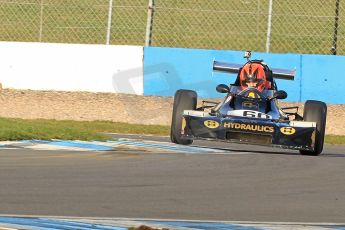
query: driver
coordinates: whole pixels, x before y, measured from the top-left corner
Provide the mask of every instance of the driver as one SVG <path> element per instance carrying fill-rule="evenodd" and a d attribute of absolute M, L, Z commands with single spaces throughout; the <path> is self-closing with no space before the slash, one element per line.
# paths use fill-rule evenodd
<path fill-rule="evenodd" d="M 242 69 L 240 75 L 240 81 L 241 89 L 244 90 L 248 88 L 254 88 L 261 92 L 265 89 L 269 89 L 270 87 L 270 82 L 266 80 L 266 77 L 264 67 L 259 63 L 252 63 L 248 62 L 250 63 L 245 64 Z"/>

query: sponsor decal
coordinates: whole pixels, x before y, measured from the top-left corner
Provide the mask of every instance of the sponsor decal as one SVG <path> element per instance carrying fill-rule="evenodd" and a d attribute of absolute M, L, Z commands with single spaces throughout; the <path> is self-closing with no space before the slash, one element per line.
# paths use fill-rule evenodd
<path fill-rule="evenodd" d="M 246 124 L 236 123 L 228 122 L 224 122 L 223 127 L 224 125 L 224 128 L 238 129 L 241 130 L 250 131 L 261 132 L 272 133 L 274 132 L 274 128 L 273 126 L 269 126 L 254 124 Z"/>
<path fill-rule="evenodd" d="M 212 120 L 205 120 L 204 123 L 205 126 L 212 129 L 218 128 L 220 126 L 219 122 Z"/>
<path fill-rule="evenodd" d="M 284 127 L 280 128 L 281 133 L 285 134 L 286 135 L 292 135 L 297 131 L 292 127 Z"/>
<path fill-rule="evenodd" d="M 273 117 L 267 114 L 258 112 L 259 111 L 245 110 L 232 110 L 227 112 L 227 115 L 236 116 L 240 116 L 252 118 L 270 119 Z"/>
<path fill-rule="evenodd" d="M 249 98 L 256 98 L 257 96 L 254 92 L 250 92 L 248 95 Z"/>
<path fill-rule="evenodd" d="M 224 102 L 225 103 L 229 102 L 232 98 L 232 97 L 233 96 L 229 95 Z"/>

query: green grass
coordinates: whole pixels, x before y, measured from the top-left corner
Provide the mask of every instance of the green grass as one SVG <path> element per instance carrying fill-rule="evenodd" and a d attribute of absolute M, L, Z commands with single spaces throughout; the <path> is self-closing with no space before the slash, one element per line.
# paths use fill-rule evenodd
<path fill-rule="evenodd" d="M 148 125 L 130 124 L 117 122 L 103 121 L 69 121 L 37 119 L 30 120 L 7 118 L 0 118 L 0 141 L 12 140 L 35 139 L 49 140 L 52 139 L 81 140 L 98 140 L 103 141 L 110 138 L 101 133 L 112 133 L 135 134 L 163 135 L 166 136 L 170 133 L 170 126 L 154 125 Z M 330 144 L 345 144 L 345 136 L 327 135 L 325 139 L 325 143 Z"/>
<path fill-rule="evenodd" d="M 75 122 L 63 122 L 52 120 L 24 120 L 20 119 L 0 118 L 0 141 L 12 140 L 35 139 L 39 139 L 46 140 L 55 139 L 78 140 L 106 140 L 107 138 L 105 135 L 99 134 L 90 130 L 84 129 Z M 71 123 L 76 124 L 71 126 Z"/>
<path fill-rule="evenodd" d="M 345 144 L 345 136 L 335 135 L 326 135 L 325 139 L 325 143 L 330 144 Z"/>
<path fill-rule="evenodd" d="M 189 0 L 185 1 L 169 0 L 156 0 L 156 7 L 153 25 L 153 46 L 204 48 L 265 51 L 268 14 L 268 1 L 246 0 Z M 43 9 L 40 0 L 1 0 L 0 5 L 0 41 L 39 41 L 41 14 L 42 9 L 42 42 L 78 43 L 86 43 L 105 44 L 106 38 L 109 0 L 44 0 Z M 334 26 L 335 0 L 310 0 L 302 1 L 298 0 L 282 1 L 273 0 L 273 7 L 271 42 L 271 52 L 320 53 L 329 55 L 332 44 Z M 111 44 L 144 45 L 145 39 L 148 0 L 114 0 L 111 34 Z M 340 1 L 340 12 L 338 36 L 338 54 L 345 54 L 345 46 L 341 45 L 345 42 L 345 14 L 341 14 L 345 8 L 345 1 Z"/>
<path fill-rule="evenodd" d="M 94 121 L 90 122 L 84 121 L 69 121 L 47 120 L 39 119 L 29 120 L 6 118 L 0 118 L 0 141 L 12 140 L 35 139 L 49 140 L 52 139 L 81 140 L 100 140 L 100 141 L 109 139 L 110 138 L 101 133 L 119 133 L 140 134 L 169 135 L 169 127 L 156 125 L 141 125 L 102 121 Z"/>

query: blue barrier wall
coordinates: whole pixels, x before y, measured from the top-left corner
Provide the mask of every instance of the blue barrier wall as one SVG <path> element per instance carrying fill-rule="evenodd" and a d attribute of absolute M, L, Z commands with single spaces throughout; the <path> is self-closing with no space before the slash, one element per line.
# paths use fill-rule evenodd
<path fill-rule="evenodd" d="M 144 95 L 173 96 L 176 90 L 181 89 L 191 89 L 197 91 L 199 97 L 208 98 L 222 97 L 225 95 L 220 94 L 215 91 L 216 86 L 221 83 L 229 84 L 234 82 L 236 78 L 236 74 L 225 74 L 212 71 L 212 64 L 214 60 L 241 64 L 247 62 L 243 57 L 243 51 L 237 51 L 210 50 L 196 49 L 170 48 L 150 47 L 144 47 Z M 252 53 L 252 59 L 263 59 L 272 68 L 281 68 L 292 69 L 297 68 L 296 76 L 294 81 L 280 80 L 276 80 L 278 88 L 288 92 L 288 97 L 286 101 L 294 102 L 303 101 L 310 99 L 324 101 L 327 103 L 345 103 L 342 91 L 345 85 L 342 81 L 342 75 L 341 68 L 345 63 L 345 56 L 317 55 L 283 54 Z"/>

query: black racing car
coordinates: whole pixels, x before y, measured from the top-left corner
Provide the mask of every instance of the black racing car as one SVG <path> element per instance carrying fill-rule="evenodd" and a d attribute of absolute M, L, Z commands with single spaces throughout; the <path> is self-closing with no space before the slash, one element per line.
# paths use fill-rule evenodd
<path fill-rule="evenodd" d="M 194 139 L 216 140 L 251 144 L 264 145 L 299 150 L 301 154 L 308 155 L 319 155 L 323 149 L 325 131 L 327 108 L 326 104 L 320 101 L 310 100 L 305 102 L 303 117 L 298 114 L 298 107 L 291 107 L 279 108 L 278 103 L 278 99 L 285 99 L 287 95 L 286 91 L 278 90 L 274 79 L 282 79 L 293 80 L 295 71 L 280 69 L 271 69 L 261 60 L 249 60 L 250 56 L 246 55 L 249 61 L 245 64 L 255 63 L 263 66 L 266 77 L 272 87 L 261 91 L 255 88 L 248 87 L 244 90 L 241 84 L 240 74 L 244 65 L 225 63 L 214 61 L 212 70 L 238 74 L 235 83 L 229 86 L 222 84 L 218 85 L 216 89 L 219 93 L 226 93 L 227 95 L 221 103 L 208 101 L 203 101 L 201 106 L 197 108 L 197 95 L 196 91 L 180 89 L 175 93 L 171 127 L 171 141 L 178 144 L 188 145 L 192 143 Z"/>

